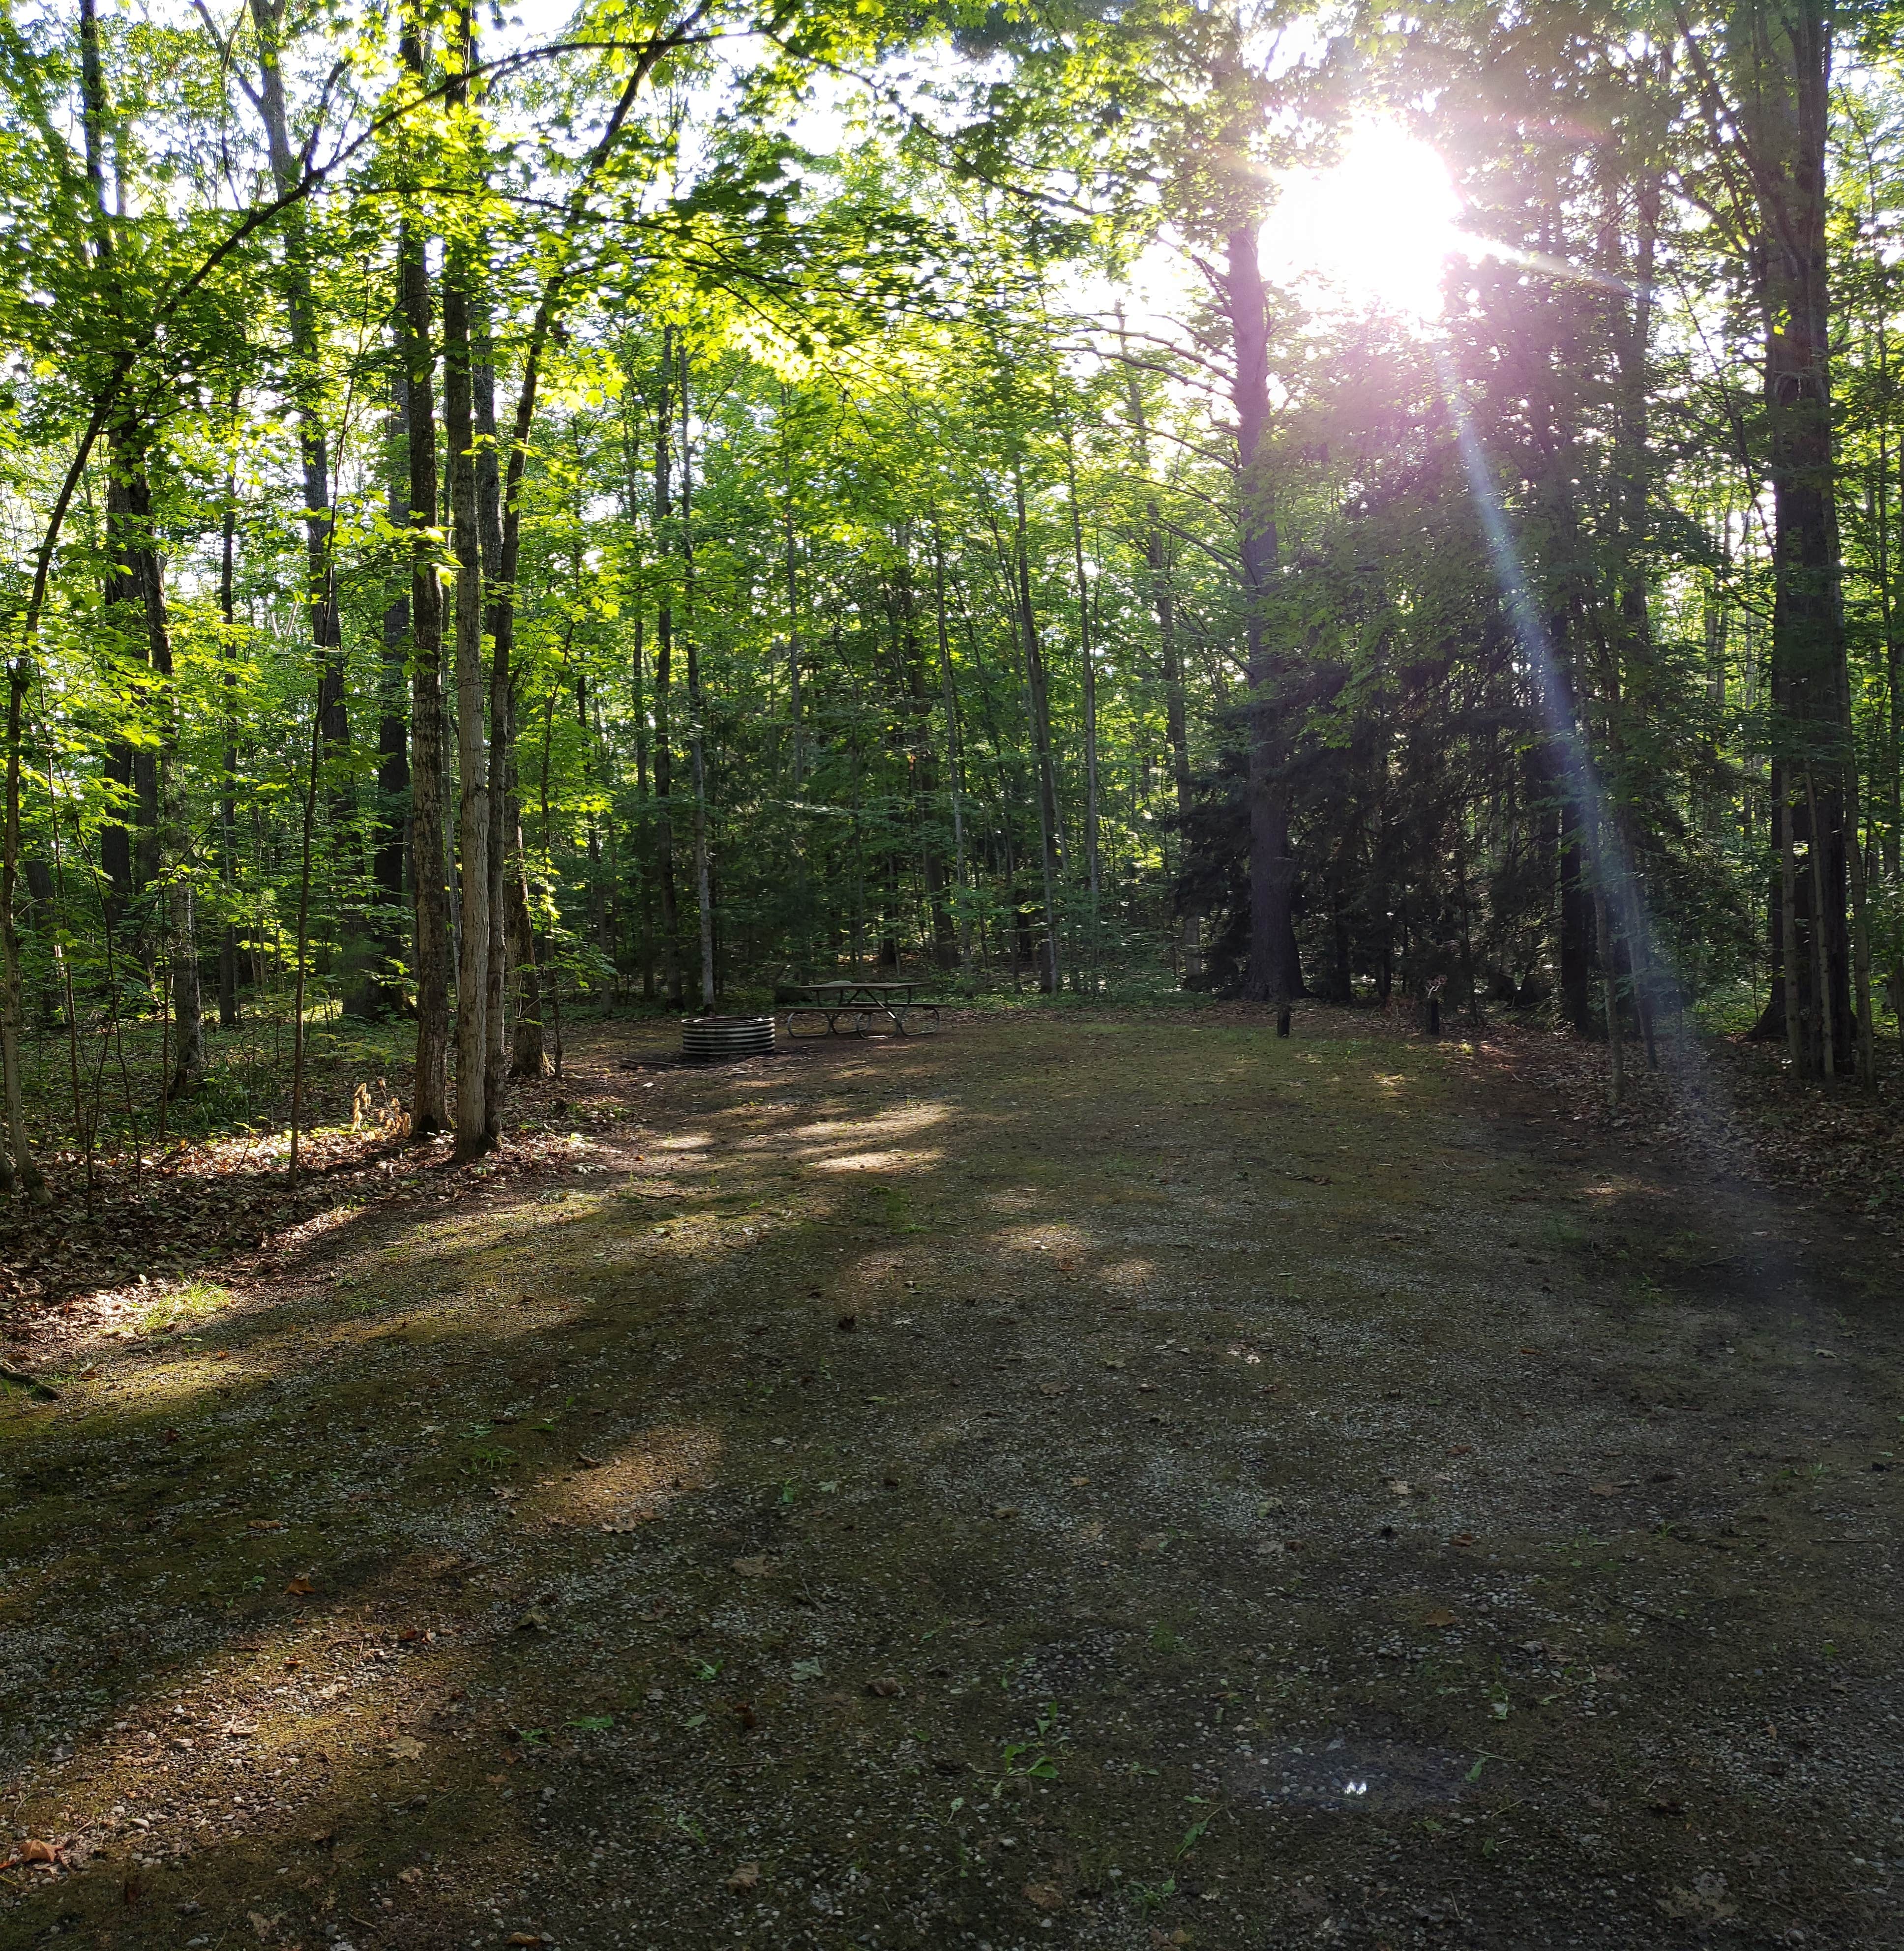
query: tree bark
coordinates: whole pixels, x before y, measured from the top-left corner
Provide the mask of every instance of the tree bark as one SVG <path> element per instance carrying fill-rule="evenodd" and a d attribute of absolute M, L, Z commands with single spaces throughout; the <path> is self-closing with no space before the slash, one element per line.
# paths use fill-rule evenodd
<path fill-rule="evenodd" d="M 514 682 L 511 663 L 514 610 L 512 590 L 503 581 L 504 529 L 495 404 L 493 351 L 486 313 L 481 320 L 473 374 L 477 513 L 491 643 L 487 706 L 488 722 L 487 887 L 486 903 L 489 919 L 485 992 L 485 1134 L 492 1147 L 501 1143 L 503 1110 L 511 1073 L 506 1027 L 506 997 L 514 935 L 507 890 L 509 841 L 519 823 L 514 802 Z"/>
<path fill-rule="evenodd" d="M 308 256 L 307 226 L 303 202 L 289 201 L 282 220 L 285 245 L 283 280 L 291 357 L 290 390 L 295 402 L 303 486 L 306 563 L 305 607 L 309 638 L 319 668 L 317 711 L 321 787 L 331 815 L 331 848 L 340 854 L 354 813 L 354 794 L 345 763 L 349 745 L 345 664 L 334 562 L 335 524 L 326 435 L 318 402 L 321 359 Z M 302 176 L 302 164 L 292 144 L 282 67 L 286 0 L 249 0 L 258 54 L 259 86 L 251 94 L 266 134 L 267 164 L 279 197 L 290 198 Z M 345 974 L 344 1008 L 351 1014 L 370 1013 L 375 978 L 367 967 L 361 910 L 351 901 L 339 918 Z M 361 857 L 353 863 L 350 879 L 361 869 Z"/>
<path fill-rule="evenodd" d="M 957 965 L 961 971 L 969 971 L 972 958 L 971 929 L 967 900 L 969 884 L 960 769 L 963 755 L 957 697 L 947 622 L 944 548 L 936 513 L 933 519 L 935 618 L 941 689 L 946 725 L 947 773 L 954 849 L 954 901 L 957 922 Z"/>
<path fill-rule="evenodd" d="M 3 1090 L 7 1142 L 5 1157 L 0 1157 L 0 1190 L 23 1187 L 33 1204 L 49 1205 L 51 1195 L 31 1150 L 25 1120 L 20 1055 L 22 1002 L 20 943 L 16 921 L 16 901 L 20 857 L 20 805 L 23 704 L 31 674 L 27 657 L 19 654 L 9 662 L 6 744 L 6 797 L 4 837 L 0 841 L 0 1090 Z"/>
<path fill-rule="evenodd" d="M 1063 423 L 1068 501 L 1078 620 L 1081 682 L 1085 769 L 1085 843 L 1091 980 L 1094 985 L 1100 976 L 1101 913 L 1101 875 L 1100 852 L 1100 775 L 1096 663 L 1091 634 L 1091 602 L 1082 538 L 1072 429 L 1067 417 Z"/>
<path fill-rule="evenodd" d="M 654 702 L 655 845 L 660 922 L 663 989 L 671 1007 L 684 1006 L 678 904 L 673 860 L 672 707 L 673 608 L 665 582 L 657 612 Z M 654 524 L 657 551 L 664 565 L 673 549 L 673 510 L 671 479 L 673 338 L 672 326 L 663 326 L 654 462 Z"/>
<path fill-rule="evenodd" d="M 1774 501 L 1771 691 L 1774 714 L 1771 794 L 1793 818 L 1794 801 L 1804 797 L 1803 838 L 1811 863 L 1784 908 L 1802 938 L 1794 953 L 1775 941 L 1773 960 L 1797 979 L 1795 997 L 1778 980 L 1758 1032 L 1776 1036 L 1794 1003 L 1805 1024 L 1803 1068 L 1814 1076 L 1847 1069 L 1851 1053 L 1851 947 L 1847 926 L 1847 782 L 1852 764 L 1831 423 L 1827 179 L 1832 28 L 1824 0 L 1737 0 L 1726 37 L 1740 152 L 1750 181 L 1756 222 L 1754 258 L 1764 328 L 1767 459 Z M 1828 1024 L 1832 1047 L 1828 1060 L 1820 1037 Z"/>
<path fill-rule="evenodd" d="M 1250 854 L 1250 946 L 1245 994 L 1284 1009 L 1303 985 L 1293 926 L 1296 869 L 1291 851 L 1288 792 L 1281 778 L 1283 712 L 1276 692 L 1283 675 L 1283 660 L 1270 648 L 1266 611 L 1278 548 L 1277 529 L 1270 509 L 1263 442 L 1269 418 L 1268 316 L 1255 226 L 1244 223 L 1229 232 L 1222 290 L 1231 331 L 1234 365 L 1231 393 L 1238 420 L 1238 490 L 1242 527 L 1242 570 L 1250 693 L 1248 773 Z"/>
<path fill-rule="evenodd" d="M 238 885 L 236 801 L 238 762 L 236 695 L 239 684 L 235 610 L 236 475 L 226 479 L 226 504 L 221 523 L 220 607 L 222 626 L 219 651 L 224 703 L 219 807 L 220 870 L 227 915 L 220 933 L 218 1006 L 220 1028 L 233 1029 L 240 1021 L 238 995 L 239 951 L 234 912 Z"/>
<path fill-rule="evenodd" d="M 401 1007 L 401 987 L 394 975 L 401 958 L 401 934 L 394 919 L 401 913 L 405 893 L 406 833 L 410 784 L 408 759 L 407 717 L 404 707 L 404 668 L 410 629 L 410 597 L 408 584 L 392 592 L 382 615 L 376 812 L 372 873 L 386 918 L 381 925 L 383 966 L 374 990 L 373 1013 L 392 1014 Z M 392 379 L 392 401 L 387 423 L 388 445 L 387 517 L 392 530 L 401 533 L 410 527 L 407 381 L 400 347 Z"/>
<path fill-rule="evenodd" d="M 679 384 L 682 447 L 681 529 L 684 622 L 685 626 L 691 780 L 694 801 L 694 847 L 700 942 L 701 999 L 704 1010 L 712 1010 L 716 994 L 704 750 L 705 701 L 700 670 L 698 635 L 694 626 L 691 499 L 692 457 L 688 383 L 688 351 L 684 339 L 679 348 Z"/>
<path fill-rule="evenodd" d="M 510 1069 L 515 1078 L 539 1077 L 548 1067 L 542 1044 L 540 985 L 535 962 L 520 824 L 515 742 L 516 689 L 513 668 L 517 579 L 520 560 L 523 485 L 548 336 L 559 287 L 547 292 L 535 317 L 526 351 L 503 482 L 491 617 L 493 648 L 492 681 L 492 762 L 499 748 L 504 763 L 499 775 L 492 772 L 492 807 L 505 822 L 502 832 L 492 836 L 492 858 L 499 888 L 506 882 L 507 944 L 520 969 L 523 991 Z M 489 1128 L 498 1139 L 506 1079 L 501 1074 L 500 1042 L 489 1089 Z M 492 1005 L 499 1010 L 501 983 L 507 974 L 500 956 L 492 955 Z M 517 870 L 513 876 L 503 873 L 504 839 L 513 841 Z"/>
<path fill-rule="evenodd" d="M 443 830 L 444 716 L 442 686 L 442 595 L 433 528 L 439 494 L 434 395 L 435 357 L 432 298 L 423 241 L 407 223 L 399 231 L 408 435 L 409 520 L 413 538 L 410 613 L 411 646 L 411 854 L 415 919 L 414 957 L 418 1028 L 411 1132 L 419 1140 L 444 1131 L 448 1117 L 446 1066 L 449 1030 L 449 913 Z M 404 48 L 406 61 L 420 79 L 423 62 L 420 32 L 413 14 L 406 16 Z"/>
<path fill-rule="evenodd" d="M 490 926 L 489 801 L 483 659 L 482 566 L 477 507 L 470 298 L 473 269 L 466 247 L 452 244 L 446 260 L 442 293 L 445 420 L 452 549 L 456 559 L 454 657 L 459 784 L 458 856 L 459 923 L 456 1025 L 456 1159 L 465 1163 L 493 1148 L 488 1132 L 486 1095 Z"/>
<path fill-rule="evenodd" d="M 1030 582 L 1027 508 L 1022 466 L 1013 467 L 1016 526 L 1013 573 L 1025 666 L 1028 713 L 1038 773 L 1037 792 L 1045 936 L 1040 963 L 1040 988 L 1044 993 L 1057 994 L 1062 982 L 1058 899 L 1062 867 L 1059 836 L 1059 813 L 1047 677 Z"/>

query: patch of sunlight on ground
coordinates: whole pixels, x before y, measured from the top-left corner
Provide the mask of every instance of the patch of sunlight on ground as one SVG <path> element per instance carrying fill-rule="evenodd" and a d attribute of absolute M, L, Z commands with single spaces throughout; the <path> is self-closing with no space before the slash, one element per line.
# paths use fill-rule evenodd
<path fill-rule="evenodd" d="M 1059 1222 L 1048 1222 L 1032 1228 L 1018 1228 L 994 1236 L 1000 1244 L 1026 1251 L 1065 1255 L 1091 1250 L 1094 1244 L 1090 1237 L 1075 1227 Z"/>
<path fill-rule="evenodd" d="M 680 1151 L 704 1149 L 713 1142 L 712 1135 L 701 1132 L 677 1133 L 669 1138 L 648 1141 L 650 1149 L 664 1151 Z"/>
<path fill-rule="evenodd" d="M 259 1821 L 267 1800 L 293 1807 L 313 1796 L 356 1806 L 398 1803 L 420 1789 L 442 1790 L 439 1772 L 456 1759 L 449 1737 L 428 1729 L 422 1739 L 396 1731 L 413 1714 L 419 1688 L 435 1693 L 464 1672 L 476 1653 L 473 1646 L 453 1650 L 432 1631 L 407 1628 L 398 1634 L 363 1626 L 335 1637 L 343 1620 L 306 1620 L 295 1612 L 277 1625 L 249 1620 L 242 1645 L 221 1644 L 185 1672 L 154 1677 L 143 1692 L 121 1703 L 126 1712 L 175 1703 L 186 1711 L 161 1721 L 156 1743 L 120 1723 L 78 1743 L 63 1792 L 71 1800 L 166 1815 L 173 1865 L 198 1850 L 238 1846 L 233 1823 Z M 144 1771 L 164 1752 L 163 1779 L 155 1782 Z M 136 1825 L 125 1832 L 135 1857 L 144 1846 Z M 300 1581 L 291 1580 L 285 1591 L 296 1596 Z M 374 1609 L 375 1593 L 359 1600 Z"/>
<path fill-rule="evenodd" d="M 224 1288 L 204 1281 L 187 1280 L 103 1297 L 98 1309 L 102 1321 L 117 1323 L 142 1334 L 165 1330 L 189 1320 L 198 1320 L 233 1306 L 235 1297 Z"/>
<path fill-rule="evenodd" d="M 1100 1265 L 1096 1271 L 1097 1278 L 1107 1285 L 1141 1287 L 1161 1275 L 1158 1262 L 1149 1258 L 1128 1258 Z"/>
<path fill-rule="evenodd" d="M 947 1106 L 935 1101 L 896 1107 L 865 1118 L 823 1120 L 797 1128 L 790 1134 L 794 1138 L 812 1141 L 823 1141 L 854 1136 L 862 1136 L 871 1130 L 891 1135 L 921 1129 L 942 1121 L 948 1114 Z"/>
<path fill-rule="evenodd" d="M 854 1169 L 894 1169 L 931 1165 L 942 1162 L 944 1154 L 935 1149 L 910 1152 L 893 1150 L 861 1152 L 812 1160 L 812 1169 L 823 1171 L 838 1171 Z"/>
<path fill-rule="evenodd" d="M 554 1523 L 626 1532 L 660 1516 L 679 1495 L 713 1484 L 723 1449 L 720 1435 L 704 1425 L 664 1425 L 642 1432 L 617 1454 L 580 1469 L 558 1481 L 540 1485 L 522 1506 Z"/>

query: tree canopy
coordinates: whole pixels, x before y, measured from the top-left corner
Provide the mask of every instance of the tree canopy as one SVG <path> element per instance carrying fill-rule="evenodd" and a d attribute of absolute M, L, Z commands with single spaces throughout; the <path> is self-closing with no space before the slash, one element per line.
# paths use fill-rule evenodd
<path fill-rule="evenodd" d="M 17 272 L 0 295 L 0 634 L 8 673 L 4 863 L 5 1180 L 24 1194 L 142 1135 L 242 1114 L 298 1134 L 308 1026 L 346 1016 L 414 1029 L 410 1124 L 475 1156 L 504 1135 L 510 1082 L 558 1061 L 563 1009 L 769 1007 L 777 985 L 879 969 L 1066 997 L 1172 990 L 1543 1011 L 1645 1059 L 1690 1012 L 1783 1043 L 1795 1076 L 1871 1082 L 1903 984 L 1900 410 L 1894 373 L 1904 119 L 1889 14 L 1872 5 L 1444 5 L 1419 15 L 1292 5 L 591 5 L 523 22 L 457 5 L 74 4 L 0 14 L 0 220 Z M 214 1088 L 220 1038 L 279 1024 L 266 1082 Z M 1331 182 L 1357 184 L 1306 261 L 1294 224 Z"/>

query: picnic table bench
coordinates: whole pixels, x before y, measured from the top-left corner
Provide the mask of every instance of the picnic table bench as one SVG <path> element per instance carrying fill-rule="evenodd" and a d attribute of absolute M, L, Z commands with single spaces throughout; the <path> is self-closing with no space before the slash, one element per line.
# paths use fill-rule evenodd
<path fill-rule="evenodd" d="M 923 985 L 916 982 L 859 982 L 838 980 L 801 986 L 809 1000 L 787 1009 L 785 1024 L 789 1037 L 845 1034 L 839 1027 L 841 1019 L 850 1019 L 850 1033 L 863 1037 L 871 1033 L 876 1022 L 883 1017 L 900 1036 L 938 1029 L 939 1004 L 918 998 L 917 991 Z M 797 1027 L 795 1021 L 824 1019 L 824 1026 Z"/>

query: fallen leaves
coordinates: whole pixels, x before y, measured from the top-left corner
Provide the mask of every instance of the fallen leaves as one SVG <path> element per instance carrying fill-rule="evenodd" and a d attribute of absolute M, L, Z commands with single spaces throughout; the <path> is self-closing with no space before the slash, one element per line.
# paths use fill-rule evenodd
<path fill-rule="evenodd" d="M 44 1840 L 29 1838 L 17 1845 L 12 1856 L 0 1864 L 0 1869 L 17 1867 L 38 1866 L 52 1872 L 64 1866 L 65 1859 L 64 1846 Z"/>
<path fill-rule="evenodd" d="M 1462 1531 L 1453 1535 L 1448 1541 L 1451 1547 L 1463 1549 L 1472 1547 L 1475 1542 L 1475 1538 L 1471 1532 Z"/>
<path fill-rule="evenodd" d="M 425 1752 L 423 1745 L 420 1740 L 410 1737 L 400 1737 L 389 1743 L 385 1752 L 391 1759 L 396 1761 L 410 1761 L 420 1759 Z"/>
<path fill-rule="evenodd" d="M 300 1598 L 312 1595 L 317 1589 L 314 1584 L 309 1578 L 301 1576 L 292 1578 L 283 1589 L 285 1595 Z"/>
<path fill-rule="evenodd" d="M 731 1569 L 739 1576 L 756 1578 L 764 1578 L 772 1576 L 777 1568 L 776 1561 L 766 1554 L 737 1558 L 732 1561 Z"/>

